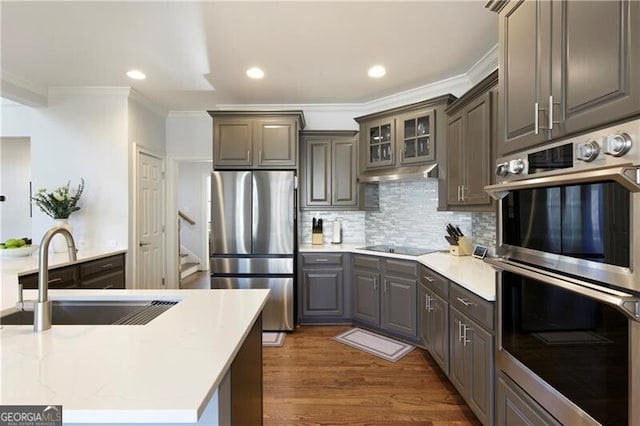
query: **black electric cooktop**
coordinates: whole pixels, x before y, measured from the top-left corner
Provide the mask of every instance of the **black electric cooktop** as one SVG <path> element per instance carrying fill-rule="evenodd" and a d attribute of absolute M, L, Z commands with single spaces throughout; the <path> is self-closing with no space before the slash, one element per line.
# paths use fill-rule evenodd
<path fill-rule="evenodd" d="M 419 256 L 430 253 L 438 251 L 439 250 L 433 249 L 414 247 L 401 246 L 387 245 L 374 245 L 370 246 L 363 247 L 360 249 L 364 250 L 380 252 L 400 254 L 404 255 Z"/>

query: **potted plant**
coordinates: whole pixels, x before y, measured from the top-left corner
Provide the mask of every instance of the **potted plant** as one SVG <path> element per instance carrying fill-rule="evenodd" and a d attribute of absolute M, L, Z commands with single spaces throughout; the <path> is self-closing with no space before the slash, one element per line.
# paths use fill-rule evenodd
<path fill-rule="evenodd" d="M 53 218 L 57 226 L 65 226 L 71 233 L 72 229 L 68 221 L 71 214 L 76 211 L 80 210 L 78 204 L 84 189 L 84 179 L 81 178 L 81 182 L 75 191 L 70 190 L 70 181 L 66 184 L 55 189 L 51 192 L 47 192 L 46 188 L 41 188 L 32 198 L 35 203 L 44 213 Z M 54 252 L 66 252 L 67 249 L 65 240 L 56 236 L 53 241 Z"/>

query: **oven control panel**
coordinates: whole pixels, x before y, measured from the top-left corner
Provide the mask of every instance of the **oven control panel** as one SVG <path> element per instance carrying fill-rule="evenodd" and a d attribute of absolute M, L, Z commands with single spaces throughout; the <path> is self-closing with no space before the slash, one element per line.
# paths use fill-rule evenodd
<path fill-rule="evenodd" d="M 499 181 L 507 181 L 518 180 L 536 175 L 553 175 L 599 168 L 620 166 L 629 164 L 640 166 L 640 118 L 632 121 L 601 129 L 585 134 L 554 142 L 529 150 L 517 153 L 498 159 L 496 164 L 495 173 Z"/>

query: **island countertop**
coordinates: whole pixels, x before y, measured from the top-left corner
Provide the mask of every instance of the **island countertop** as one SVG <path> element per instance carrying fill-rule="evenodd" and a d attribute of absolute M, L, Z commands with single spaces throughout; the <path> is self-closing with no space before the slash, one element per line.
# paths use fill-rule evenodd
<path fill-rule="evenodd" d="M 0 404 L 63 405 L 63 423 L 195 423 L 206 408 L 267 300 L 269 290 L 98 290 L 94 291 L 52 290 L 49 297 L 53 300 L 174 300 L 178 303 L 146 325 L 116 326 L 55 326 L 41 333 L 34 333 L 32 326 L 0 326 L 1 385 Z M 27 291 L 29 297 L 36 291 Z"/>

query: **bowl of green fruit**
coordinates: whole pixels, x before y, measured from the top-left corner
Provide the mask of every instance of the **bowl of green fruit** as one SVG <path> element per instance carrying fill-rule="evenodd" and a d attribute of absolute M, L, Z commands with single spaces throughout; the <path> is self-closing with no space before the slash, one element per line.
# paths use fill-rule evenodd
<path fill-rule="evenodd" d="M 21 257 L 28 256 L 38 249 L 38 246 L 32 244 L 32 240 L 26 237 L 24 238 L 10 238 L 6 240 L 2 243 L 0 243 L 0 257 Z"/>

